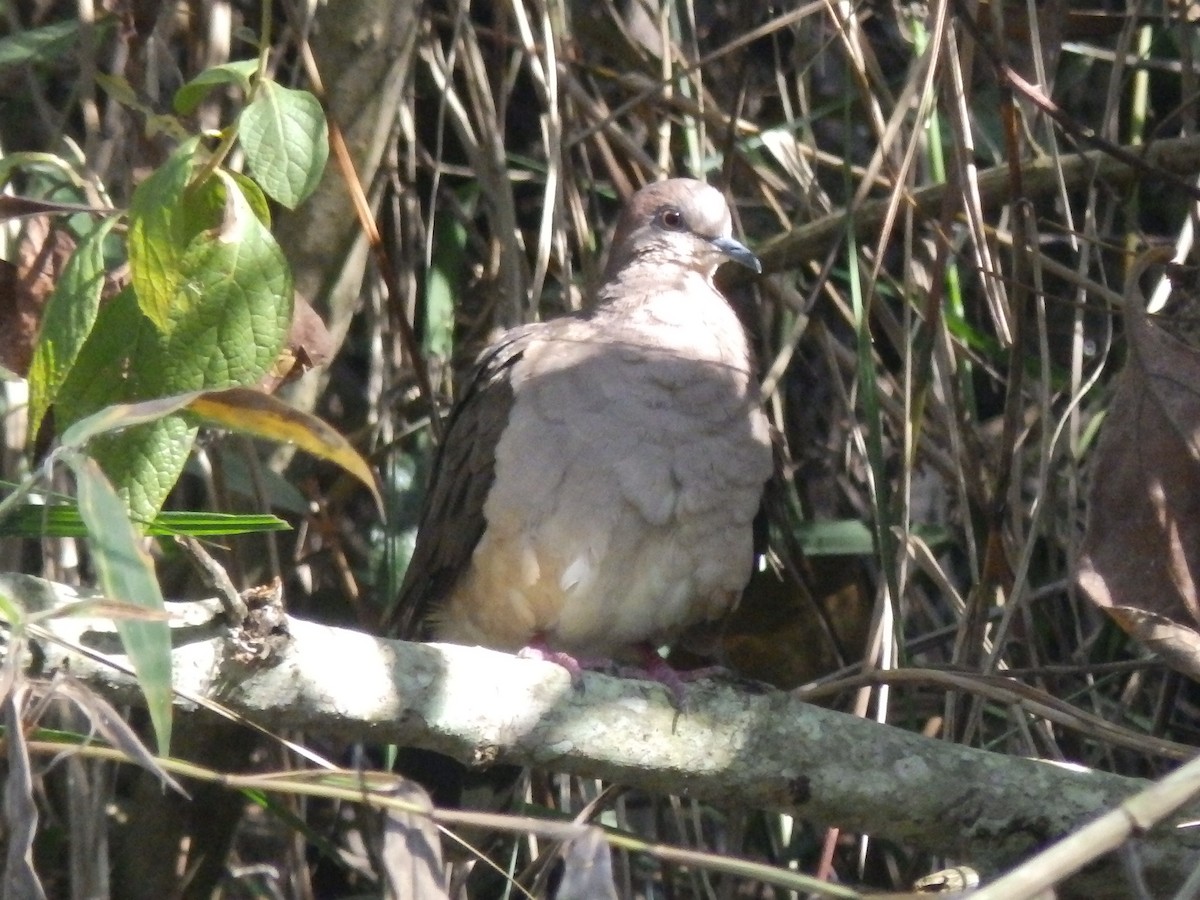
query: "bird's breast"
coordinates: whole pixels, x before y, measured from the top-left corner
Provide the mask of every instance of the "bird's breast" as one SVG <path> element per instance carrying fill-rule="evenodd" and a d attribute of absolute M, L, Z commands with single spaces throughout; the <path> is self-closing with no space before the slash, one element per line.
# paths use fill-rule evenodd
<path fill-rule="evenodd" d="M 483 507 L 487 524 L 469 566 L 441 616 L 441 638 L 516 650 L 538 634 L 552 646 L 581 655 L 610 655 L 633 642 L 667 640 L 686 626 L 720 615 L 736 599 L 749 576 L 753 558 L 751 524 L 772 465 L 767 428 L 740 328 L 731 342 L 714 341 L 706 332 L 701 347 L 676 330 L 645 327 L 610 329 L 575 327 L 548 339 L 531 341 L 514 373 L 515 396 L 509 420 L 496 447 L 494 482 Z"/>

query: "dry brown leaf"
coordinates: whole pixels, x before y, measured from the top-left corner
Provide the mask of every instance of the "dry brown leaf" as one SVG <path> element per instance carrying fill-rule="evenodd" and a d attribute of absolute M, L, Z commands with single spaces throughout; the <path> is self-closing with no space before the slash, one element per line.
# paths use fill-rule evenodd
<path fill-rule="evenodd" d="M 3 807 L 4 824 L 6 829 L 5 876 L 5 896 L 19 897 L 43 900 L 46 896 L 33 862 L 33 848 L 38 826 L 38 807 L 34 798 L 35 780 L 28 753 L 22 719 L 23 709 L 29 690 L 28 685 L 20 685 L 6 697 L 3 706 L 3 722 L 7 735 L 5 755 L 8 770 L 4 780 L 5 800 Z"/>
<path fill-rule="evenodd" d="M 440 835 L 434 822 L 426 815 L 389 809 L 384 813 L 384 834 L 380 860 L 386 880 L 388 896 L 429 898 L 435 900 L 448 897 L 445 872 L 442 856 Z M 416 783 L 403 781 L 394 788 L 398 798 L 431 810 L 432 805 L 427 794 Z"/>
<path fill-rule="evenodd" d="M 1106 611 L 1130 634 L 1165 657 L 1170 666 L 1200 678 L 1200 601 L 1196 585 L 1200 579 L 1200 354 L 1148 319 L 1140 291 L 1126 290 L 1126 322 L 1130 354 L 1107 415 L 1094 462 L 1086 531 L 1077 579 L 1086 596 Z M 1140 271 L 1156 259 L 1142 259 Z"/>
<path fill-rule="evenodd" d="M 63 267 L 74 249 L 74 241 L 66 231 L 51 227 L 51 220 L 45 216 L 34 216 L 27 221 L 19 246 L 17 264 L 7 263 L 0 272 L 0 364 L 20 377 L 27 374 L 38 332 L 42 310 L 56 283 Z"/>
<path fill-rule="evenodd" d="M 801 585 L 786 571 L 777 575 L 772 569 L 755 572 L 738 607 L 729 617 L 721 632 L 722 661 L 738 674 L 788 691 L 860 659 L 865 647 L 872 609 L 872 595 L 865 589 L 860 558 L 822 555 L 805 560 L 809 584 Z"/>
<path fill-rule="evenodd" d="M 22 334 L 28 331 L 28 326 L 23 323 L 20 308 L 17 302 L 18 266 L 6 260 L 0 260 L 0 365 L 15 374 L 24 375 L 27 371 L 32 357 L 32 342 L 22 339 Z"/>
<path fill-rule="evenodd" d="M 297 294 L 295 298 L 294 312 L 287 340 L 276 361 L 260 381 L 256 388 L 267 393 L 274 393 L 279 386 L 300 377 L 309 370 L 326 364 L 333 356 L 333 339 L 323 320 L 304 297 Z"/>
<path fill-rule="evenodd" d="M 612 868 L 610 847 L 604 838 L 604 832 L 597 826 L 589 826 L 579 835 L 567 841 L 564 851 L 564 868 L 556 895 L 561 900 L 616 900 L 617 894 Z"/>
<path fill-rule="evenodd" d="M 1169 666 L 1200 681 L 1200 633 L 1193 627 L 1147 611 L 1125 607 L 1114 607 L 1107 610 L 1124 630 L 1135 637 L 1146 647 L 1160 656 Z"/>

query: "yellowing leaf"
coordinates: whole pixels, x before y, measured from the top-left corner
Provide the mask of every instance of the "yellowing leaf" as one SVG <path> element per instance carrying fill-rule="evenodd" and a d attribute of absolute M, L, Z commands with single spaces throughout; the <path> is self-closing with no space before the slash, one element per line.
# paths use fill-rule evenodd
<path fill-rule="evenodd" d="M 311 454 L 335 463 L 364 484 L 371 492 L 378 508 L 383 509 L 373 469 L 343 436 L 322 420 L 292 407 L 273 396 L 249 389 L 236 388 L 227 390 L 202 394 L 187 404 L 190 411 L 208 423 L 274 441 L 292 443 Z"/>

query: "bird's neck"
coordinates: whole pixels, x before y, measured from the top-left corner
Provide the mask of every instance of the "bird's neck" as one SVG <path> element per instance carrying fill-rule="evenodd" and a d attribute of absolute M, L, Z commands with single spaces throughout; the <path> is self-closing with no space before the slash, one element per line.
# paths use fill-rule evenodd
<path fill-rule="evenodd" d="M 670 264 L 659 264 L 648 261 L 610 273 L 596 294 L 598 305 L 616 311 L 625 312 L 651 305 L 655 306 L 664 305 L 686 307 L 690 304 L 726 303 L 713 284 L 711 273 L 706 274 L 693 269 Z"/>
<path fill-rule="evenodd" d="M 694 270 L 665 266 L 649 271 L 630 268 L 606 281 L 596 296 L 597 302 L 591 314 L 612 338 L 644 341 L 665 347 L 685 347 L 690 354 L 742 369 L 749 367 L 749 353 L 745 333 L 738 318 L 723 296 L 717 291 L 708 275 Z"/>

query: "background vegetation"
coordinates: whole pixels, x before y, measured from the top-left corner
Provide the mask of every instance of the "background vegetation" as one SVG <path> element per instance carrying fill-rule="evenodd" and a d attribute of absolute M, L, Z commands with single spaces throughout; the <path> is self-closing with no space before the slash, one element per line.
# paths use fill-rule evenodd
<path fill-rule="evenodd" d="M 279 579 L 290 614 L 372 630 L 396 593 L 438 421 L 454 394 L 454 374 L 497 328 L 581 307 L 621 199 L 658 176 L 688 173 L 720 185 L 735 204 L 736 232 L 764 258 L 765 276 L 725 284 L 755 339 L 787 476 L 772 528 L 772 556 L 721 641 L 733 669 L 824 704 L 973 747 L 1157 778 L 1196 743 L 1195 647 L 1195 428 L 1191 233 L 1200 167 L 1196 8 L 1183 0 L 885 3 L 630 2 L 338 3 L 333 4 L 13 2 L 4 6 L 0 58 L 0 179 L 6 186 L 0 291 L 4 453 L 0 471 L 17 496 L 69 496 L 89 529 L 7 504 L 0 568 L 125 593 L 104 569 L 116 488 L 143 530 L 164 508 L 199 520 L 159 522 L 161 532 L 228 531 L 209 545 L 239 590 Z M 355 808 L 189 783 L 187 799 L 108 761 L 73 756 L 69 769 L 35 753 L 37 833 L 29 882 L 56 896 L 209 896 L 342 896 L 375 890 L 382 866 Z M 605 823 L 641 836 L 879 888 L 905 888 L 939 862 L 908 848 L 816 828 L 775 814 L 638 794 L 599 802 Z M 616 885 L 627 896 L 772 896 L 759 880 L 656 853 L 615 853 Z M 98 422 L 108 405 L 239 386 L 267 388 L 335 426 L 379 472 L 385 518 L 363 482 L 326 462 L 199 424 L 299 442 L 355 471 L 355 457 L 314 421 L 236 395 L 215 406 L 126 407 Z M 293 752 L 236 725 L 175 720 L 171 754 L 224 772 L 301 767 Z M 9 655 L 6 726 L 85 732 L 107 716 L 88 698 L 53 720 Z M 155 539 L 156 580 L 124 589 L 181 598 L 210 592 L 175 541 Z M 54 292 L 93 309 L 65 356 L 46 357 Z M 597 787 L 562 777 L 535 780 L 530 805 L 576 814 Z M 25 596 L 4 596 L 13 641 L 34 614 Z M 159 620 L 116 611 L 124 630 L 148 634 L 151 669 Z M 293 529 L 243 517 L 222 528 L 209 513 L 274 513 Z M 146 259 L 165 299 L 157 318 L 145 299 Z M 330 161 L 318 183 L 326 140 L 313 96 L 329 118 Z M 132 749 L 132 736 L 102 730 L 106 742 Z M 165 695 L 153 723 L 165 748 Z M 205 268 L 228 245 L 238 261 Z"/>

